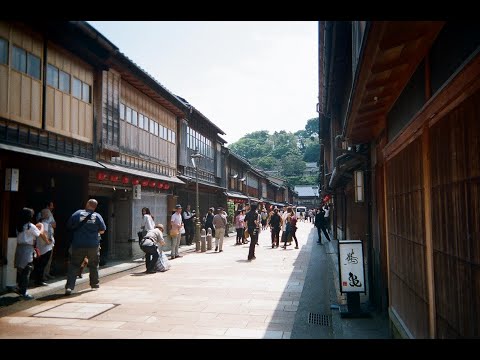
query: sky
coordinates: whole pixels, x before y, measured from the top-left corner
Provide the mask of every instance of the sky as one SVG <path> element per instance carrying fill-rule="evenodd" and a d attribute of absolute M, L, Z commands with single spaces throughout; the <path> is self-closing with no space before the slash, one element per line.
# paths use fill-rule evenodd
<path fill-rule="evenodd" d="M 254 131 L 267 130 L 271 134 L 275 131 L 293 132 L 304 129 L 308 120 L 317 117 L 316 107 L 318 95 L 318 23 L 314 21 L 167 21 L 87 21 L 116 46 L 119 50 L 171 92 L 185 99 L 226 134 L 221 137 L 227 141 L 227 146 L 237 141 L 243 136 Z"/>

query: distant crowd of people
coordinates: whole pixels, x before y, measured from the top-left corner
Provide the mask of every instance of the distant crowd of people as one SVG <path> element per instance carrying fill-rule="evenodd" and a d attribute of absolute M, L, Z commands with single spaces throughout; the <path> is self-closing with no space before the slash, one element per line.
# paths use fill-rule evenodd
<path fill-rule="evenodd" d="M 270 229 L 271 247 L 286 249 L 295 240 L 295 249 L 299 249 L 299 243 L 296 234 L 298 221 L 308 221 L 313 223 L 318 232 L 318 243 L 322 245 L 321 232 L 330 242 L 330 205 L 326 204 L 319 208 L 309 210 L 305 213 L 296 214 L 293 207 L 287 205 L 281 209 L 275 206 L 257 208 L 258 204 L 247 204 L 235 212 L 233 220 L 236 231 L 236 245 L 250 243 L 247 258 L 248 262 L 256 259 L 255 250 L 260 232 Z M 18 217 L 17 232 L 17 245 L 15 257 L 15 266 L 17 270 L 17 286 L 16 291 L 23 299 L 33 299 L 27 291 L 31 275 L 36 286 L 44 286 L 48 285 L 45 281 L 53 277 L 50 271 L 55 243 L 55 233 L 56 223 L 53 214 L 54 205 L 52 201 L 48 201 L 45 206 L 37 215 L 37 222 L 33 225 L 34 209 L 24 207 Z M 101 215 L 95 211 L 98 205 L 97 199 L 89 199 L 84 208 L 73 213 L 68 220 L 66 226 L 71 234 L 71 240 L 67 247 L 68 269 L 64 295 L 70 295 L 74 290 L 77 278 L 82 276 L 83 267 L 88 267 L 90 288 L 99 289 L 99 278 L 98 271 L 100 260 L 101 236 L 106 230 L 106 225 Z M 170 218 L 170 230 L 171 250 L 169 260 L 161 250 L 165 243 L 164 233 L 165 227 L 160 223 L 156 224 L 149 208 L 142 208 L 142 217 L 141 228 L 138 233 L 140 249 L 145 253 L 146 274 L 169 270 L 170 266 L 168 261 L 181 257 L 179 253 L 179 244 L 184 233 L 187 246 L 193 243 L 195 229 L 196 215 L 189 204 L 184 210 L 179 203 Z M 227 214 L 224 209 L 211 207 L 201 221 L 201 226 L 215 238 L 215 252 L 223 253 L 223 244 L 228 225 Z"/>

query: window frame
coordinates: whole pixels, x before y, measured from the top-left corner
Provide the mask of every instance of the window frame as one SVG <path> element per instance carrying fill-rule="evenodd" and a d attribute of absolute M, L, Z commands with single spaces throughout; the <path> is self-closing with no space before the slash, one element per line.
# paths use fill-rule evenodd
<path fill-rule="evenodd" d="M 42 72 L 41 71 L 41 58 L 27 51 L 26 54 L 26 74 L 30 76 L 35 79 L 40 81 L 41 79 Z M 38 71 L 38 75 L 31 72 L 31 64 L 30 60 L 33 59 L 34 59 L 38 61 L 38 69 L 35 69 Z"/>
<path fill-rule="evenodd" d="M 9 50 L 10 46 L 9 41 L 5 39 L 2 37 L 0 37 L 0 43 L 3 42 L 5 43 L 5 50 L 4 54 L 5 58 L 5 62 L 2 62 L 2 58 L 1 54 L 3 53 L 0 53 L 0 64 L 7 65 L 8 67 L 9 63 Z"/>
<path fill-rule="evenodd" d="M 26 54 L 26 50 L 15 45 L 13 45 L 12 48 L 12 59 L 11 68 L 19 72 L 26 73 L 26 62 L 27 57 Z M 23 52 L 23 59 L 21 57 L 21 59 L 24 63 L 23 65 L 21 62 L 20 66 L 24 65 L 23 66 L 24 69 L 20 69 L 16 67 L 16 59 L 15 55 L 16 50 L 21 50 L 19 51 Z"/>
<path fill-rule="evenodd" d="M 58 74 L 58 89 L 63 92 L 69 94 L 70 94 L 71 90 L 71 74 L 68 73 L 59 69 Z M 68 76 L 68 90 L 63 89 L 61 83 L 62 85 L 61 77 L 62 79 L 62 74 L 64 74 Z"/>
<path fill-rule="evenodd" d="M 74 76 L 73 77 L 72 92 L 72 96 L 73 96 L 79 100 L 82 100 L 82 81 Z M 78 96 L 77 95 L 75 92 L 76 84 L 79 83 L 80 83 L 80 92 Z"/>

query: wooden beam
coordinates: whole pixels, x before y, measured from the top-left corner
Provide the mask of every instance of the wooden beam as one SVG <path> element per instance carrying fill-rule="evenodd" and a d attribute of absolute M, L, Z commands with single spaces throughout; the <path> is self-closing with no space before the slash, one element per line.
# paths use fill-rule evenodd
<path fill-rule="evenodd" d="M 426 102 L 430 99 L 431 95 L 431 81 L 430 62 L 430 58 L 428 53 L 427 56 L 425 58 L 425 100 Z"/>
<path fill-rule="evenodd" d="M 425 105 L 414 115 L 412 119 L 402 132 L 397 135 L 384 149 L 384 156 L 388 159 L 394 156 L 413 140 L 419 134 L 415 135 L 423 126 L 427 122 L 431 126 L 480 88 L 480 50 L 477 50 L 475 55 L 462 69 L 458 70 L 436 94 L 427 101 Z"/>
<path fill-rule="evenodd" d="M 370 124 L 376 124 L 376 123 L 384 118 L 383 114 L 382 116 L 380 116 L 370 117 L 357 122 L 355 127 L 353 128 L 356 129 L 362 129 L 366 126 Z"/>
<path fill-rule="evenodd" d="M 432 339 L 436 338 L 436 314 L 435 291 L 434 265 L 433 252 L 432 225 L 432 212 L 431 179 L 430 164 L 431 160 L 430 155 L 430 147 L 429 130 L 428 125 L 423 126 L 422 147 L 423 189 L 424 194 L 423 198 L 425 231 L 425 246 L 426 268 L 426 283 L 428 295 L 429 331 L 430 338 Z"/>
<path fill-rule="evenodd" d="M 387 32 L 388 36 L 385 36 L 380 43 L 379 46 L 382 51 L 416 40 L 434 29 L 439 28 L 439 29 L 443 26 L 444 22 L 436 21 L 393 21 L 388 23 Z"/>
<path fill-rule="evenodd" d="M 396 67 L 391 69 L 398 78 L 394 86 L 381 88 L 373 94 L 379 98 L 383 95 L 391 96 L 390 101 L 386 108 L 385 114 L 387 114 L 404 88 L 420 62 L 427 54 L 432 44 L 445 22 L 424 22 L 421 28 L 416 29 L 417 34 L 404 35 L 392 34 L 392 32 L 399 31 L 398 24 L 390 22 L 373 22 L 364 52 L 364 60 L 360 63 L 361 69 L 358 78 L 358 82 L 354 91 L 351 110 L 348 116 L 347 121 L 346 136 L 353 139 L 352 130 L 355 127 L 353 123 L 357 120 L 358 112 L 362 101 L 365 101 L 366 92 L 366 85 L 373 76 L 372 69 L 381 70 L 383 65 L 377 65 L 382 58 L 382 52 L 389 48 L 401 38 L 404 43 L 410 41 L 412 43 L 406 45 L 402 52 L 402 56 L 397 60 L 398 66 L 406 69 L 400 72 Z M 381 43 L 387 44 L 390 40 L 390 45 L 383 48 L 377 45 Z M 413 54 L 413 56 L 403 56 L 406 54 Z M 370 100 L 371 93 L 366 99 Z M 423 27 L 428 28 L 423 32 Z M 421 32 L 423 36 L 417 35 Z M 390 37 L 389 41 L 384 39 Z M 397 40 L 392 41 L 396 36 Z"/>
<path fill-rule="evenodd" d="M 387 278 L 387 282 L 388 286 L 387 290 L 388 298 L 388 308 L 391 308 L 392 303 L 391 288 L 390 290 L 391 285 L 390 270 L 389 243 L 390 245 L 389 238 L 389 234 L 388 211 L 389 207 L 388 200 L 388 190 L 387 183 L 388 179 L 387 168 L 388 164 L 384 161 L 383 170 L 383 181 L 384 203 L 384 209 L 385 229 L 385 233 L 386 237 L 385 241 L 386 249 L 386 256 Z"/>
<path fill-rule="evenodd" d="M 372 73 L 375 74 L 380 73 L 386 71 L 391 71 L 395 70 L 400 72 L 402 73 L 407 70 L 408 70 L 409 66 L 409 59 L 413 54 L 411 55 L 403 56 L 393 61 L 384 63 L 376 63 L 372 68 Z"/>
<path fill-rule="evenodd" d="M 362 120 L 367 117 L 369 117 L 368 118 L 377 116 L 382 115 L 385 113 L 386 105 L 384 105 L 380 107 L 380 108 L 368 110 L 361 112 L 360 113 L 360 109 L 358 113 L 360 114 L 357 117 L 357 122 Z"/>
<path fill-rule="evenodd" d="M 359 106 L 362 101 L 365 90 L 366 83 L 367 83 L 371 73 L 370 69 L 373 65 L 378 53 L 380 52 L 378 45 L 383 36 L 386 26 L 388 22 L 381 21 L 377 22 L 373 22 L 367 36 L 367 38 L 363 40 L 366 41 L 363 58 L 360 60 L 356 71 L 359 72 L 357 82 L 353 85 L 355 85 L 353 97 L 351 100 L 352 104 L 347 120 L 346 136 L 351 137 L 353 125 L 353 120 L 355 119 Z"/>
<path fill-rule="evenodd" d="M 392 78 L 392 76 L 388 76 L 388 77 L 375 80 L 368 82 L 365 88 L 367 89 L 365 90 L 374 90 L 378 88 L 378 87 L 382 87 L 392 82 L 395 82 L 399 80 L 399 76 Z"/>

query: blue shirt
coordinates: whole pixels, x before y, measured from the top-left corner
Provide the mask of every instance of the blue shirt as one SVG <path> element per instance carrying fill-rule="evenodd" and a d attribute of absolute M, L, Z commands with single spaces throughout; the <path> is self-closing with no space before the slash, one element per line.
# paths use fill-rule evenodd
<path fill-rule="evenodd" d="M 103 219 L 101 215 L 95 212 L 90 212 L 86 210 L 78 210 L 70 217 L 67 223 L 67 227 L 75 227 L 79 225 L 90 213 L 92 213 L 91 217 L 85 223 L 75 230 L 73 230 L 73 234 L 72 245 L 73 248 L 94 248 L 99 246 L 99 237 L 98 235 L 99 231 L 106 230 L 106 226 Z"/>

